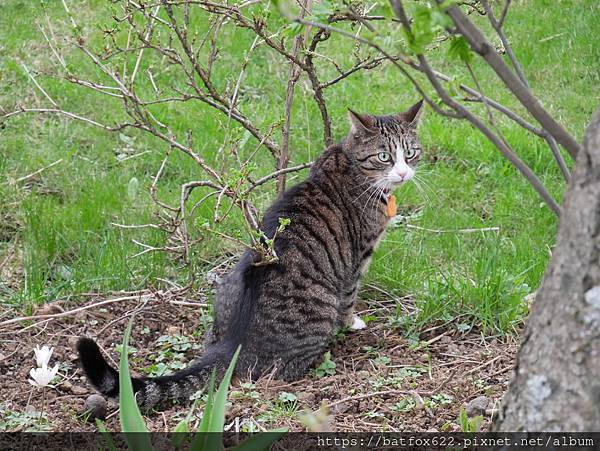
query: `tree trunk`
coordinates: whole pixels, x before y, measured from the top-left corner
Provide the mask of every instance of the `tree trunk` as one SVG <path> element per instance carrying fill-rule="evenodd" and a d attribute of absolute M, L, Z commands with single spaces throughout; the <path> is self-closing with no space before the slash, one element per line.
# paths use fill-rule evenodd
<path fill-rule="evenodd" d="M 497 431 L 600 431 L 600 110 L 598 110 L 586 132 L 583 147 L 579 153 L 573 175 L 565 195 L 556 246 L 528 320 L 518 357 L 514 376 L 493 429 Z"/>

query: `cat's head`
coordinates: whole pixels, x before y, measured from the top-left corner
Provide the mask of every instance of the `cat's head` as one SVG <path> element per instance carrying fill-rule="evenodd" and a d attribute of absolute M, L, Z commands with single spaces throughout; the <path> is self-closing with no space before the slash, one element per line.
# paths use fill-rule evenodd
<path fill-rule="evenodd" d="M 363 114 L 359 114 L 349 110 L 351 128 L 346 143 L 348 151 L 352 153 L 355 163 L 364 176 L 371 180 L 380 187 L 388 190 L 412 178 L 415 173 L 415 167 L 421 156 L 421 147 L 417 135 L 417 126 L 423 107 L 423 100 L 401 113 L 387 116 L 375 116 Z"/>

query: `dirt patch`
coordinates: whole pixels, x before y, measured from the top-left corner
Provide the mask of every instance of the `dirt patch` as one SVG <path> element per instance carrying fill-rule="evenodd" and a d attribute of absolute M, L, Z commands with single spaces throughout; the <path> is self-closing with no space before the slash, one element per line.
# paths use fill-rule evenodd
<path fill-rule="evenodd" d="M 420 341 L 409 343 L 400 330 L 390 326 L 379 301 L 362 307 L 374 318 L 364 330 L 339 335 L 331 348 L 331 359 L 304 379 L 290 384 L 267 377 L 253 383 L 241 378 L 235 381 L 230 392 L 226 425 L 229 430 L 255 431 L 284 426 L 294 431 L 312 429 L 340 431 L 451 431 L 460 429 L 457 419 L 462 407 L 474 398 L 485 396 L 489 401 L 483 413 L 483 429 L 487 428 L 507 386 L 518 344 L 512 339 L 487 338 L 475 333 L 461 334 L 451 325 L 429 329 L 420 336 Z M 174 361 L 181 366 L 201 350 L 203 335 L 210 320 L 206 303 L 155 295 L 126 294 L 112 295 L 123 300 L 98 305 L 107 298 L 91 297 L 76 306 L 61 305 L 48 313 L 88 306 L 92 307 L 58 318 L 33 320 L 3 326 L 0 332 L 0 385 L 3 395 L 0 404 L 0 430 L 18 430 L 42 428 L 57 431 L 88 431 L 97 429 L 79 415 L 86 398 L 94 392 L 83 376 L 74 347 L 79 335 L 89 335 L 97 339 L 100 346 L 115 363 L 119 358 L 118 349 L 128 317 L 137 314 L 130 344 L 136 351 L 129 357 L 133 372 L 150 367 L 157 373 L 171 369 Z M 37 421 L 42 404 L 41 393 L 26 381 L 34 362 L 33 346 L 46 344 L 55 348 L 50 364 L 60 363 L 59 377 L 47 391 L 44 403 L 45 421 Z M 189 406 L 176 405 L 169 409 L 146 417 L 148 428 L 157 431 L 171 430 L 189 411 Z M 116 402 L 109 401 L 107 429 L 120 431 Z M 201 402 L 193 417 L 198 421 L 203 413 Z"/>

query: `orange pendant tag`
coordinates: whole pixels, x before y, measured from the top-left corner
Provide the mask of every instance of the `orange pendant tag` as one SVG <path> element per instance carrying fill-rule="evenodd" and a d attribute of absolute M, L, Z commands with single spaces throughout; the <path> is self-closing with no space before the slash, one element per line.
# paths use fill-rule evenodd
<path fill-rule="evenodd" d="M 389 218 L 396 216 L 397 212 L 396 198 L 393 194 L 391 195 L 390 195 L 387 201 L 387 214 Z"/>

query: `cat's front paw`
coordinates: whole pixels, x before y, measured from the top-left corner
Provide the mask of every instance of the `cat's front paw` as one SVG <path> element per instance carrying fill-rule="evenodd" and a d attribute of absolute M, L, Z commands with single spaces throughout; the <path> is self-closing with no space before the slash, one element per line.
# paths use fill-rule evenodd
<path fill-rule="evenodd" d="M 355 315 L 353 315 L 352 323 L 350 327 L 351 330 L 360 330 L 366 328 L 366 324 L 359 316 Z"/>

